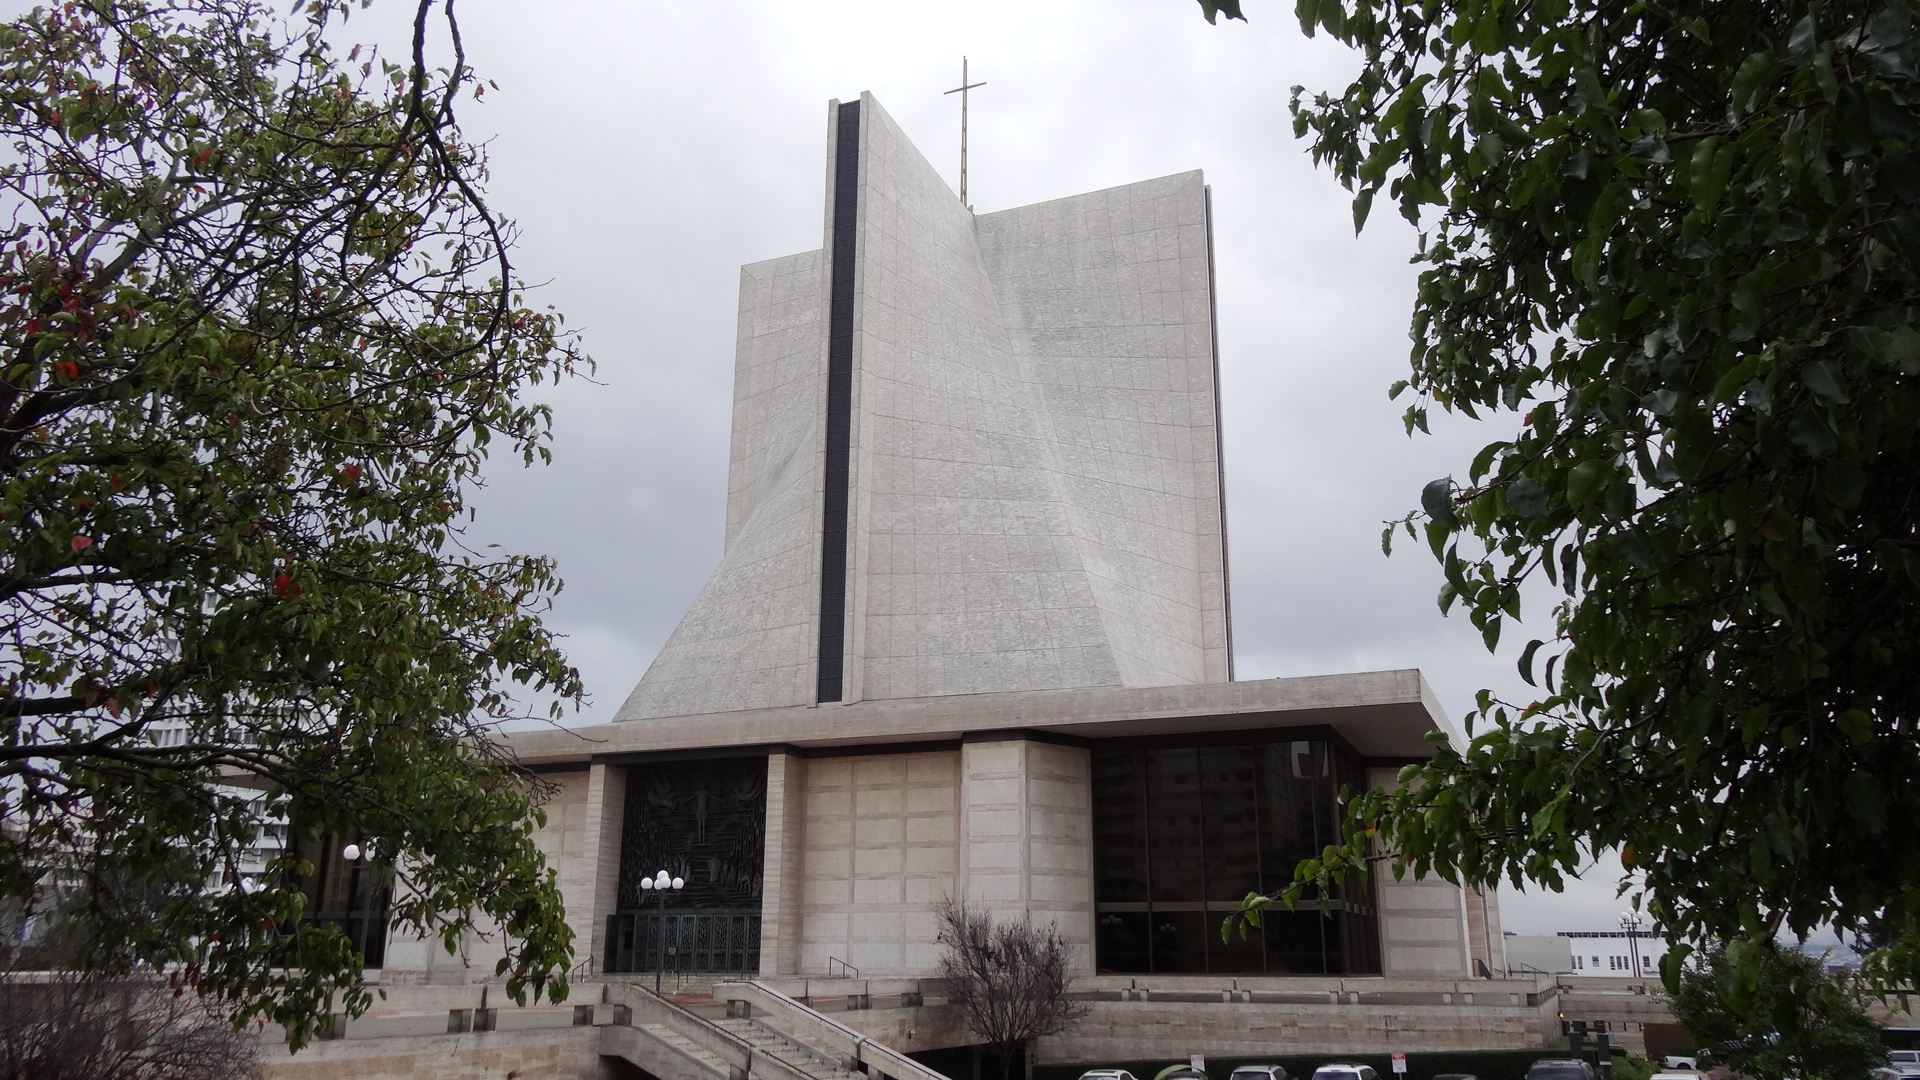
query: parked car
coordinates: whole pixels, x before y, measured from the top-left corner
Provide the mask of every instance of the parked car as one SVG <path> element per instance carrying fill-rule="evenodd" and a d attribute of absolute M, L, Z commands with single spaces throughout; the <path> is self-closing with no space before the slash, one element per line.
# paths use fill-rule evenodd
<path fill-rule="evenodd" d="M 1317 1068 L 1311 1080 L 1378 1080 L 1378 1074 L 1370 1066 L 1348 1063 L 1330 1063 Z"/>
<path fill-rule="evenodd" d="M 1193 1069 L 1190 1065 L 1181 1064 L 1169 1066 L 1156 1074 L 1154 1080 L 1210 1080 L 1205 1072 Z"/>
<path fill-rule="evenodd" d="M 1701 1074 L 1697 1071 L 1661 1070 L 1650 1075 L 1649 1080 L 1701 1080 Z"/>
<path fill-rule="evenodd" d="M 1478 1080 L 1477 1076 L 1472 1074 L 1444 1073 L 1435 1075 L 1431 1080 Z"/>
<path fill-rule="evenodd" d="M 1526 1080 L 1598 1080 L 1598 1074 L 1594 1067 L 1585 1061 L 1577 1059 L 1538 1059 L 1530 1066 L 1526 1075 Z"/>
<path fill-rule="evenodd" d="M 1131 1073 L 1125 1070 L 1109 1069 L 1097 1069 L 1088 1071 L 1082 1074 L 1079 1080 L 1137 1080 Z"/>
<path fill-rule="evenodd" d="M 1662 1060 L 1661 1064 L 1664 1069 L 1697 1071 L 1699 1067 L 1697 1057 L 1692 1055 L 1666 1055 Z"/>
<path fill-rule="evenodd" d="M 1277 1065 L 1259 1064 L 1247 1064 L 1236 1067 L 1230 1076 L 1230 1080 L 1288 1080 L 1289 1074 L 1285 1068 Z"/>
<path fill-rule="evenodd" d="M 1894 1050 L 1889 1052 L 1889 1064 L 1882 1069 L 1893 1075 L 1881 1080 L 1913 1080 L 1920 1077 L 1920 1051 L 1910 1050 Z"/>

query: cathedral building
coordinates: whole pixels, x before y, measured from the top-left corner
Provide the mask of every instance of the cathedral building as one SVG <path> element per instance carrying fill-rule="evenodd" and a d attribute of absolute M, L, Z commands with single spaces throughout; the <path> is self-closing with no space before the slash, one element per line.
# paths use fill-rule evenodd
<path fill-rule="evenodd" d="M 828 106 L 822 247 L 742 267 L 724 556 L 610 724 L 511 735 L 513 753 L 556 789 L 540 839 L 558 872 L 585 973 L 693 971 L 767 980 L 924 978 L 937 972 L 936 907 L 951 898 L 1005 919 L 1052 923 L 1070 940 L 1081 988 L 1120 1002 L 1153 987 L 1200 987 L 1207 1001 L 1303 1000 L 1291 1023 L 1317 1006 L 1364 1010 L 1362 995 L 1471 1006 L 1441 1045 L 1540 1045 L 1538 1002 L 1509 983 L 1496 898 L 1443 882 L 1378 873 L 1319 908 L 1272 914 L 1253 934 L 1223 941 L 1219 926 L 1249 892 L 1276 890 L 1338 834 L 1342 792 L 1395 783 L 1398 769 L 1431 756 L 1430 731 L 1460 738 L 1415 669 L 1268 680 L 1235 680 L 1221 442 L 1213 213 L 1199 170 L 987 214 L 966 208 L 870 94 Z M 1094 1048 L 1186 1053 L 1100 1011 L 1045 1052 L 1055 1060 L 1094 1060 Z M 433 984 L 493 965 L 398 939 L 387 946 L 385 981 Z M 1334 1046 L 1361 1012 L 1323 1024 Z M 645 889 L 663 869 L 684 888 Z"/>

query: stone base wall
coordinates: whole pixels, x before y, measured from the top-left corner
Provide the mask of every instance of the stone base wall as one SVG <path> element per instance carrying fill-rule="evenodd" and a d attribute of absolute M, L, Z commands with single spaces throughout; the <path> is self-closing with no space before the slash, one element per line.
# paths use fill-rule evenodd
<path fill-rule="evenodd" d="M 1092 1003 L 1089 1014 L 1065 1034 L 1040 1040 L 1035 1061 L 1045 1063 L 1153 1059 L 1182 1060 L 1192 1054 L 1227 1057 L 1269 1054 L 1328 1055 L 1474 1049 L 1522 1049 L 1543 1046 L 1552 1006 L 1392 1006 L 1128 1001 Z"/>
<path fill-rule="evenodd" d="M 517 1080 L 601 1080 L 600 1030 L 593 1027 L 563 1029 L 317 1042 L 290 1056 L 283 1045 L 264 1045 L 261 1056 L 263 1080 L 496 1080 L 517 1074 Z"/>

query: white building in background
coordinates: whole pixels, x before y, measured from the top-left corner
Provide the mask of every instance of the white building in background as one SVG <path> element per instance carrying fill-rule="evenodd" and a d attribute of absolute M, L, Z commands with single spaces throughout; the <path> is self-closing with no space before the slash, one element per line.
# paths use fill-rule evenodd
<path fill-rule="evenodd" d="M 1573 962 L 1572 974 L 1578 975 L 1641 978 L 1658 976 L 1660 961 L 1667 951 L 1666 941 L 1655 931 L 1619 931 L 1562 931 L 1555 935 L 1568 940 Z"/>
<path fill-rule="evenodd" d="M 1646 978 L 1658 977 L 1660 960 L 1668 952 L 1667 944 L 1657 931 L 1562 931 L 1552 935 L 1524 935 L 1509 933 L 1505 935 L 1508 970 L 1515 975 L 1559 975 Z"/>
<path fill-rule="evenodd" d="M 217 796 L 245 802 L 260 828 L 252 846 L 242 853 L 238 866 L 239 878 L 246 882 L 256 881 L 269 862 L 280 855 L 288 845 L 288 826 L 283 817 L 268 814 L 266 794 L 254 788 L 225 785 L 216 785 Z M 149 725 L 144 731 L 150 744 L 162 747 L 183 746 L 189 741 L 191 734 L 186 724 L 177 722 L 162 722 Z M 234 883 L 226 881 L 226 868 L 219 868 L 208 882 L 210 888 Z"/>

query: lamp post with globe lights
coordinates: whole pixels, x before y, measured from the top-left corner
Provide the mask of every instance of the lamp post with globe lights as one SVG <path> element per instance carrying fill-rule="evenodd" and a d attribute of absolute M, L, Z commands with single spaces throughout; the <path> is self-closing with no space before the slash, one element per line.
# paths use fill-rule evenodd
<path fill-rule="evenodd" d="M 673 876 L 666 870 L 662 869 L 653 877 L 641 879 L 640 886 L 643 891 L 654 891 L 660 898 L 660 910 L 661 914 L 659 943 L 657 950 L 656 984 L 655 991 L 657 995 L 660 991 L 664 965 L 666 930 L 664 915 L 665 896 L 669 890 L 677 891 L 683 888 L 685 884 L 684 878 Z"/>
<path fill-rule="evenodd" d="M 348 865 L 348 879 L 343 920 L 350 943 L 365 957 L 369 955 L 371 933 L 375 932 L 371 919 L 365 916 L 356 917 L 355 912 L 372 909 L 371 899 L 363 897 L 363 873 L 374 858 L 374 841 L 368 840 L 364 847 L 358 843 L 348 843 L 341 849 L 341 856 Z"/>
<path fill-rule="evenodd" d="M 1627 935 L 1630 951 L 1630 962 L 1632 974 L 1635 978 L 1643 977 L 1637 946 L 1637 934 L 1643 921 L 1643 916 L 1637 911 L 1627 911 L 1620 914 L 1620 922 Z"/>

